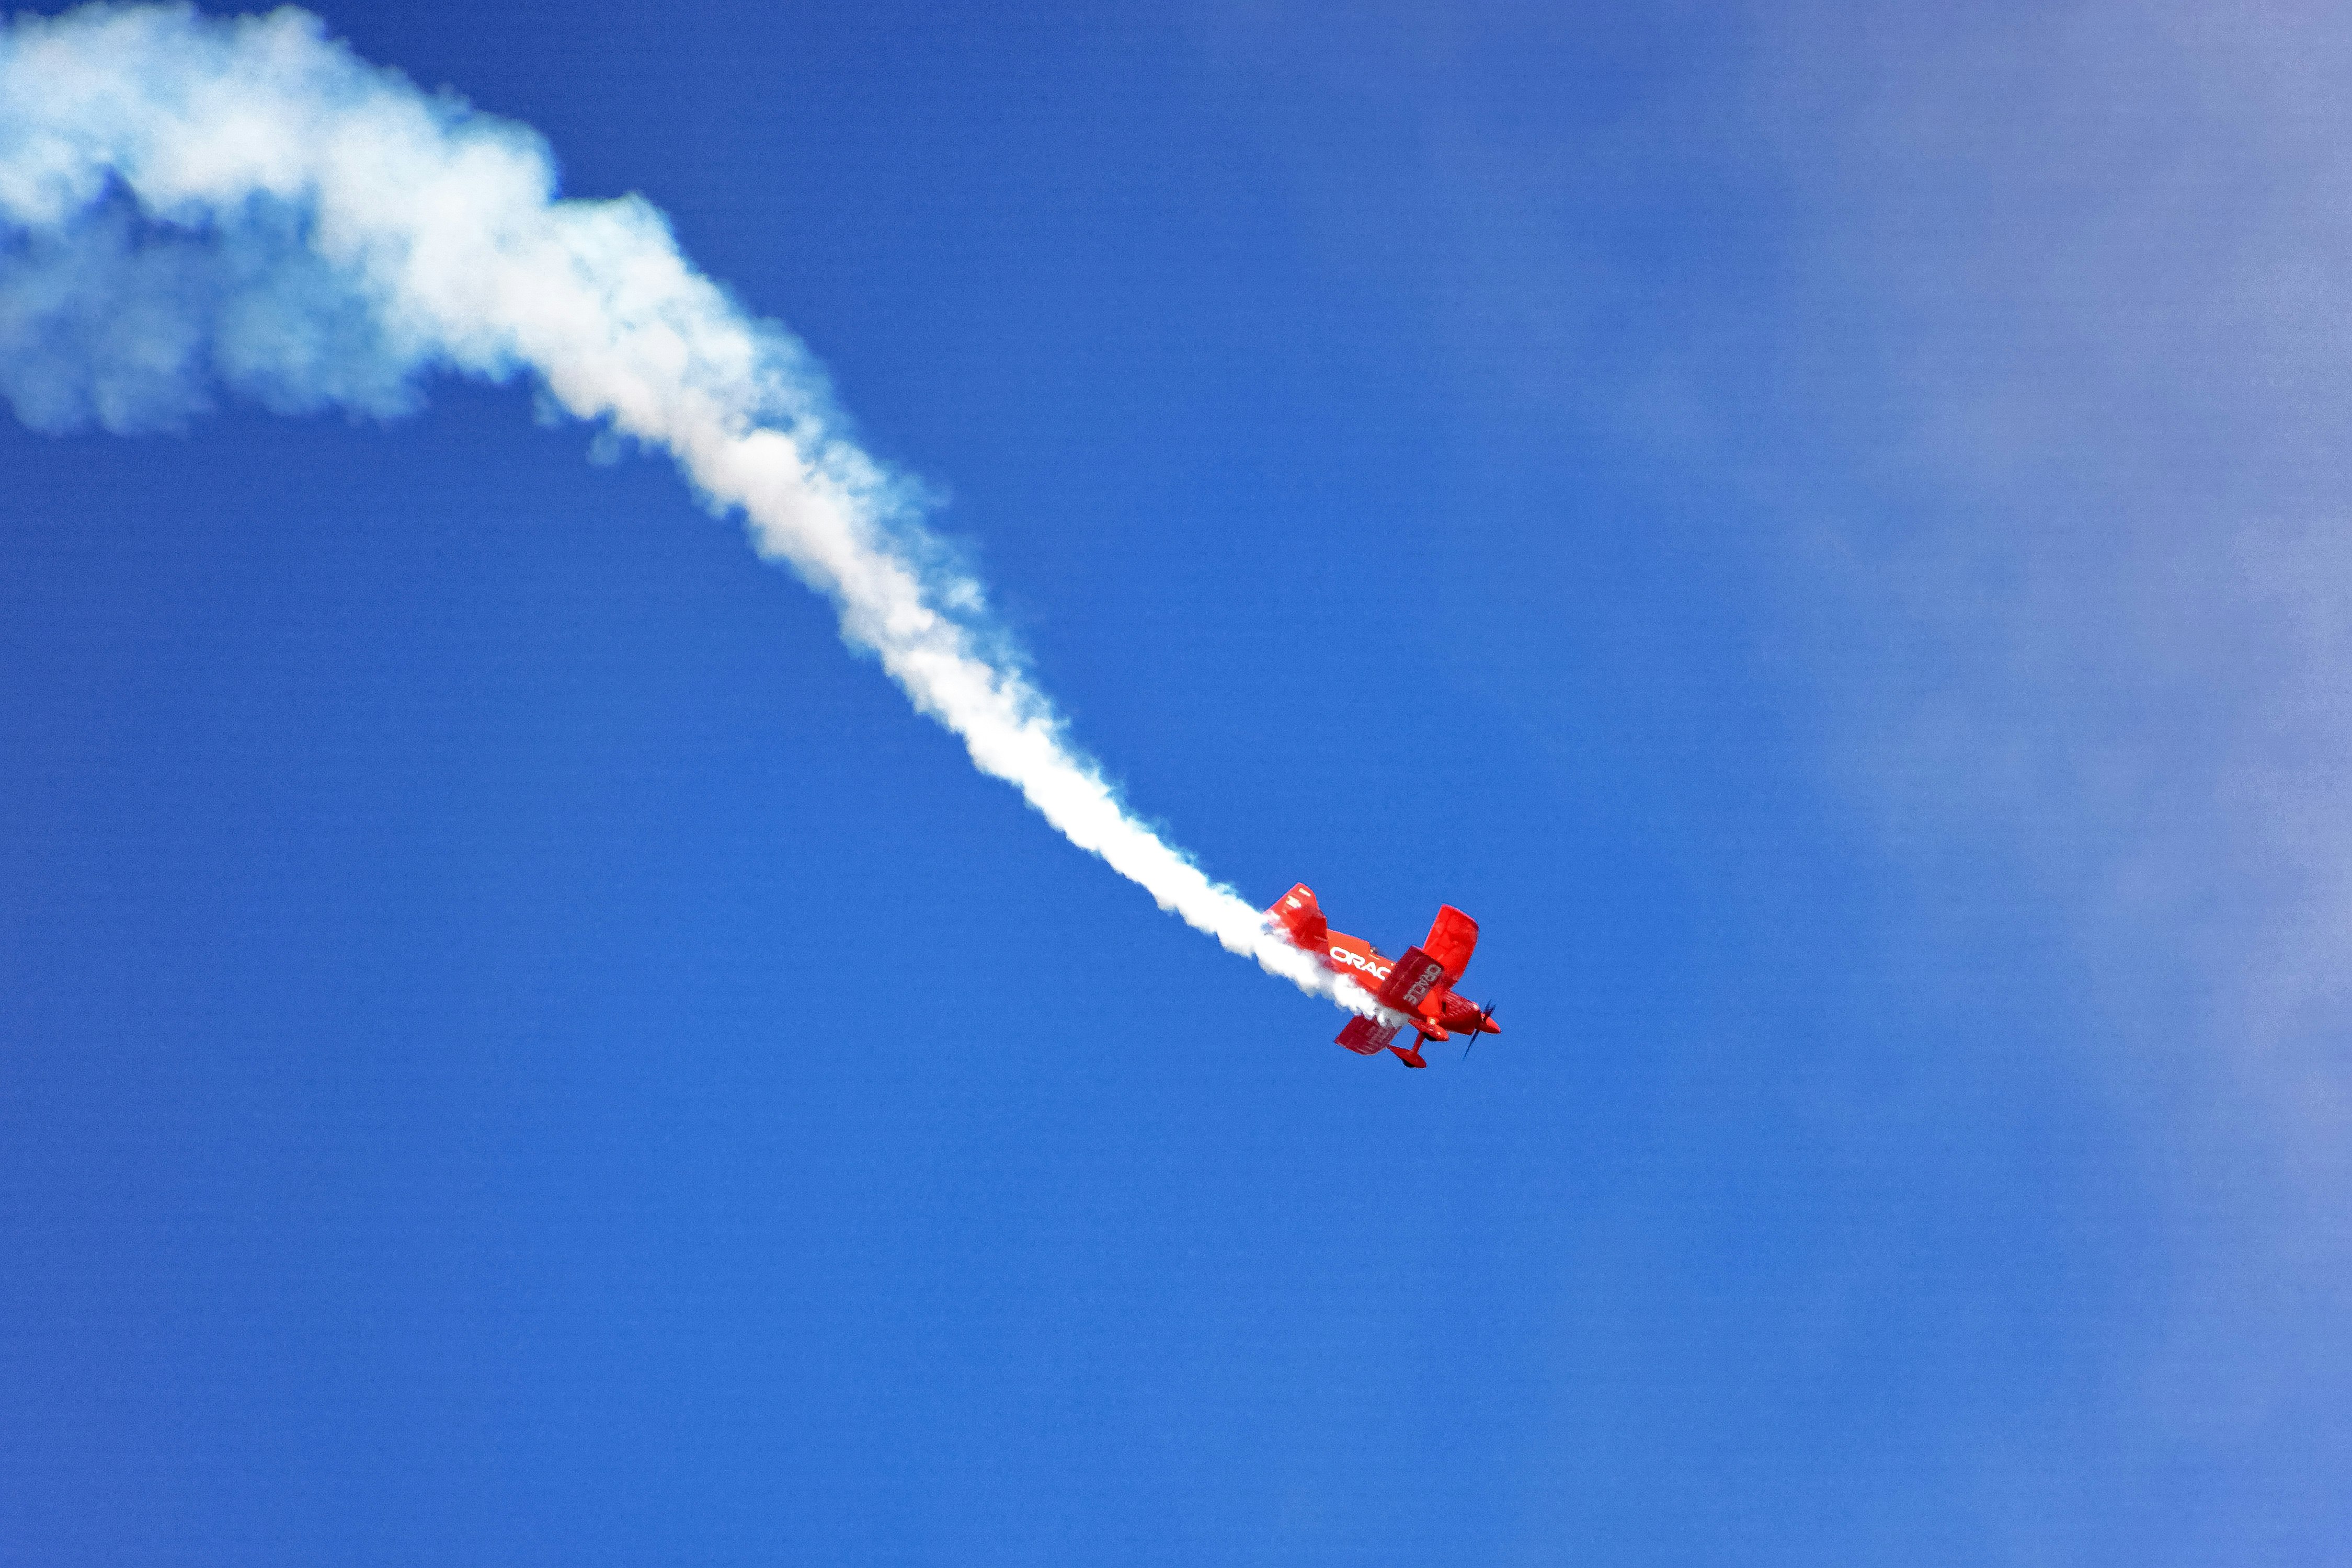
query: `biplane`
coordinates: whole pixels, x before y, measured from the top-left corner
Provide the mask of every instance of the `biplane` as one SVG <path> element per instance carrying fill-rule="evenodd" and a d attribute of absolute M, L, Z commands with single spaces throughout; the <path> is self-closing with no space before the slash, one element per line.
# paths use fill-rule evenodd
<path fill-rule="evenodd" d="M 1362 1016 L 1352 1019 L 1335 1041 L 1363 1056 L 1391 1050 L 1409 1068 L 1426 1068 L 1420 1046 L 1462 1033 L 1473 1046 L 1480 1034 L 1499 1033 L 1491 1005 L 1475 1006 L 1454 990 L 1475 947 L 1479 927 L 1468 915 L 1450 905 L 1442 906 L 1424 942 L 1392 960 L 1365 940 L 1330 929 L 1310 887 L 1298 883 L 1268 908 L 1266 917 L 1297 946 L 1318 956 L 1327 967 L 1356 980 L 1396 1021 Z M 1408 1024 L 1417 1034 L 1411 1048 L 1393 1043 Z"/>

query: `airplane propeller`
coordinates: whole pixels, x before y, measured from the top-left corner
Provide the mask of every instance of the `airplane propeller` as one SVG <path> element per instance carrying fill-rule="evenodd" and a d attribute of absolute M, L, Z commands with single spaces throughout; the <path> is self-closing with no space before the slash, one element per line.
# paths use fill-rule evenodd
<path fill-rule="evenodd" d="M 1478 1022 L 1470 1030 L 1465 1051 L 1465 1061 L 1484 1031 L 1486 1024 L 1494 1015 L 1494 1003 L 1490 1001 L 1479 1009 Z"/>

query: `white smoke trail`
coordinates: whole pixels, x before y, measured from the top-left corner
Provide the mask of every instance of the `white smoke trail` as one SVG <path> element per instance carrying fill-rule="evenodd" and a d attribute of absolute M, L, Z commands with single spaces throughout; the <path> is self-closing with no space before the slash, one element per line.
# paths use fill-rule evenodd
<path fill-rule="evenodd" d="M 908 490 L 842 434 L 821 375 L 786 331 L 749 316 L 679 253 L 661 213 L 642 200 L 557 200 L 553 163 L 537 135 L 360 60 L 301 10 L 215 21 L 187 8 L 94 6 L 0 26 L 0 390 L 28 425 L 134 429 L 184 422 L 223 387 L 286 412 L 337 405 L 383 415 L 413 405 L 416 378 L 436 368 L 496 379 L 528 373 L 563 411 L 667 450 L 716 511 L 741 510 L 751 543 L 838 605 L 845 640 L 873 653 L 919 710 L 961 736 L 980 769 L 1011 783 L 1058 830 L 1227 948 L 1356 1012 L 1378 1011 L 1370 996 L 1267 930 L 1257 910 L 1135 819 L 987 628 L 980 588 L 922 528 Z"/>

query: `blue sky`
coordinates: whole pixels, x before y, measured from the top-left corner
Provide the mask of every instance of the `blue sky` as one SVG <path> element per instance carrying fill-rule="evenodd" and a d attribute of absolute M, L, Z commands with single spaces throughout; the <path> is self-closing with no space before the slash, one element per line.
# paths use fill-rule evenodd
<path fill-rule="evenodd" d="M 1486 927 L 1467 983 L 1507 1033 L 1423 1074 L 1331 1047 L 1339 1015 L 1228 956 L 1055 835 L 840 642 L 831 612 L 642 454 L 592 464 L 587 430 L 537 423 L 528 391 L 450 382 L 390 424 L 226 406 L 175 434 L 0 434 L 0 1543 L 24 1563 L 2332 1563 L 2352 1541 L 2345 1223 L 2346 651 L 2340 70 L 2352 31 L 2326 17 L 2090 4 L 1928 20 L 1904 7 L 1364 7 L 486 6 L 321 7 L 359 53 L 543 132 L 574 195 L 646 194 L 707 271 L 806 339 L 874 449 L 927 480 L 1080 738 L 1211 872 L 1262 900 L 1306 879 L 1342 926 L 1399 951 L 1450 901 Z"/>

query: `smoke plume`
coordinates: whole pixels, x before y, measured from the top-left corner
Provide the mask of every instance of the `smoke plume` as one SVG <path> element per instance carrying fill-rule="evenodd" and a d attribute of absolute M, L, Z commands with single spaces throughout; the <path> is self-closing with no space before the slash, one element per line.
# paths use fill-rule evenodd
<path fill-rule="evenodd" d="M 1370 996 L 1265 929 L 1258 910 L 1134 818 L 987 622 L 982 591 L 923 528 L 916 496 L 850 440 L 807 353 L 782 328 L 750 316 L 680 254 L 662 214 L 644 200 L 558 200 L 554 163 L 536 133 L 358 59 L 307 12 L 212 20 L 185 8 L 96 6 L 0 26 L 0 393 L 29 426 L 131 431 L 184 423 L 224 391 L 289 413 L 334 406 L 383 417 L 412 408 L 428 373 L 530 379 L 567 413 L 668 453 L 713 510 L 740 514 L 752 546 L 836 604 L 845 642 L 873 653 L 918 709 L 961 737 L 980 770 L 1013 784 L 1055 828 L 1232 951 L 1360 1013 L 1377 1010 Z"/>

